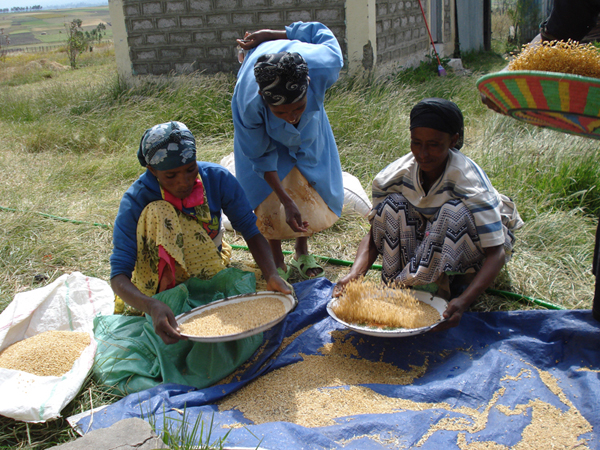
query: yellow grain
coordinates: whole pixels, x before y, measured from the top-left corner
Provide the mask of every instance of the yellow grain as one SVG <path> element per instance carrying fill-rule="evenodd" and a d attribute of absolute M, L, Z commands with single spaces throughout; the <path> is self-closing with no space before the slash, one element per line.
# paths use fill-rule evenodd
<path fill-rule="evenodd" d="M 513 60 L 509 62 L 508 70 L 545 71 L 577 75 L 596 78 L 600 78 L 600 51 L 592 44 L 581 44 L 577 42 L 569 40 L 570 41 L 547 41 L 540 44 L 526 44 L 521 51 Z"/>
<path fill-rule="evenodd" d="M 517 376 L 506 375 L 500 379 L 501 385 L 488 400 L 483 400 L 478 407 L 454 407 L 445 402 L 419 402 L 397 397 L 387 397 L 368 388 L 370 384 L 406 385 L 423 376 L 427 370 L 427 358 L 422 366 L 410 366 L 411 370 L 403 370 L 391 364 L 356 358 L 357 350 L 351 350 L 353 338 L 344 340 L 348 333 L 335 330 L 333 342 L 322 347 L 316 355 L 300 354 L 302 360 L 265 374 L 218 402 L 219 411 L 238 410 L 255 425 L 272 422 L 288 422 L 307 427 L 323 427 L 344 423 L 341 419 L 365 414 L 390 414 L 402 411 L 429 411 L 430 417 L 437 418 L 422 430 L 422 438 L 410 448 L 423 447 L 433 435 L 456 433 L 458 447 L 463 450 L 508 449 L 504 445 L 485 439 L 497 430 L 497 424 L 492 422 L 494 415 L 520 416 L 525 426 L 511 450 L 545 449 L 589 449 L 585 435 L 593 431 L 592 426 L 565 395 L 555 378 L 547 372 L 534 368 L 545 386 L 533 392 L 531 398 L 515 398 L 506 393 L 511 384 L 521 382 L 520 378 L 531 376 L 531 370 L 521 370 Z M 545 390 L 545 395 L 554 395 L 553 405 L 538 398 Z M 376 440 L 380 439 L 381 429 L 375 429 L 374 434 L 363 436 Z M 226 425 L 233 429 L 240 424 Z M 439 416 L 444 409 L 450 413 Z M 391 434 L 390 439 L 401 437 Z"/>
<path fill-rule="evenodd" d="M 186 335 L 203 337 L 214 336 L 222 336 L 241 333 L 259 327 L 285 315 L 285 308 L 281 300 L 275 297 L 260 297 L 251 300 L 235 303 L 224 303 L 220 306 L 209 310 L 195 316 L 180 325 L 181 332 Z"/>
<path fill-rule="evenodd" d="M 35 336 L 17 342 L 4 349 L 0 354 L 0 368 L 18 370 L 41 376 L 61 376 L 70 371 L 75 361 L 81 356 L 83 350 L 91 343 L 90 334 L 83 332 L 61 331 L 45 331 Z"/>
<path fill-rule="evenodd" d="M 358 279 L 350 282 L 346 285 L 344 293 L 338 300 L 337 304 L 332 309 L 336 316 L 345 322 L 359 325 L 364 324 L 372 326 L 402 328 L 412 329 L 432 325 L 440 320 L 440 314 L 436 309 L 418 300 L 408 289 L 394 288 L 379 285 L 370 280 Z"/>

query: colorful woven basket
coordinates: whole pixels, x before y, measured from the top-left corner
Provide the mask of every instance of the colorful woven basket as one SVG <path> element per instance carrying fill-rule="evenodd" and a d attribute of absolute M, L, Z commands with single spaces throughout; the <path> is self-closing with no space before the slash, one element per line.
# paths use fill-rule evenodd
<path fill-rule="evenodd" d="M 522 121 L 538 126 L 596 139 L 600 139 L 600 79 L 560 73 L 536 71 L 503 71 L 480 78 L 477 83 L 478 89 L 504 113 Z"/>

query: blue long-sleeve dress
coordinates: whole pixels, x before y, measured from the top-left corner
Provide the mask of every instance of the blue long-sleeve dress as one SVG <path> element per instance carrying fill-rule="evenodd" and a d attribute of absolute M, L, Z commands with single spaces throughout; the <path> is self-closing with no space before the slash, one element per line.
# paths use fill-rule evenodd
<path fill-rule="evenodd" d="M 232 111 L 235 130 L 234 139 L 234 148 L 236 175 L 254 209 L 265 200 L 272 190 L 264 178 L 264 172 L 276 171 L 282 181 L 295 166 L 336 215 L 341 216 L 344 196 L 341 167 L 337 148 L 331 127 L 323 105 L 326 90 L 337 80 L 343 64 L 343 58 L 340 46 L 332 32 L 323 24 L 298 22 L 286 27 L 287 39 L 264 42 L 247 54 L 240 69 L 232 100 Z M 261 54 L 283 52 L 298 52 L 308 63 L 310 82 L 308 88 L 306 109 L 296 127 L 273 114 L 258 93 L 259 87 L 254 75 L 254 65 Z"/>

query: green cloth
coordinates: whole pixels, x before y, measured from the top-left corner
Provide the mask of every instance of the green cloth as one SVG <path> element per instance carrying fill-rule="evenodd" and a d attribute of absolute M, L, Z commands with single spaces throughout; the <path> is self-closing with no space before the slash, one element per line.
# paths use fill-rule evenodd
<path fill-rule="evenodd" d="M 97 317 L 94 321 L 94 333 L 98 346 L 92 371 L 96 380 L 108 386 L 112 386 L 116 392 L 127 394 L 138 392 L 165 383 L 173 383 L 193 386 L 200 389 L 212 385 L 231 373 L 251 356 L 262 343 L 262 333 L 246 338 L 234 341 L 219 343 L 204 343 L 189 341 L 180 341 L 175 344 L 167 345 L 155 334 L 150 316 L 140 317 L 115 315 Z M 256 288 L 255 274 L 234 268 L 222 270 L 210 280 L 191 278 L 186 282 L 154 296 L 168 305 L 176 316 L 197 307 L 227 297 L 254 292 Z"/>

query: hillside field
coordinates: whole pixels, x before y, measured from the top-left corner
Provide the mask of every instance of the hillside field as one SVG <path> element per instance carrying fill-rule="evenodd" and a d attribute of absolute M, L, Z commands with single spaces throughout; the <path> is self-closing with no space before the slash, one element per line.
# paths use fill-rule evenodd
<path fill-rule="evenodd" d="M 0 34 L 10 38 L 10 44 L 6 45 L 5 37 L 0 38 L 0 46 L 5 49 L 18 48 L 25 48 L 33 46 L 46 46 L 62 44 L 66 41 L 66 34 L 65 25 L 79 18 L 82 22 L 84 31 L 89 31 L 95 28 L 98 24 L 102 23 L 106 24 L 106 34 L 102 40 L 112 40 L 112 29 L 108 5 L 99 7 L 79 8 L 59 10 L 46 10 L 31 12 L 21 12 L 0 14 Z"/>

